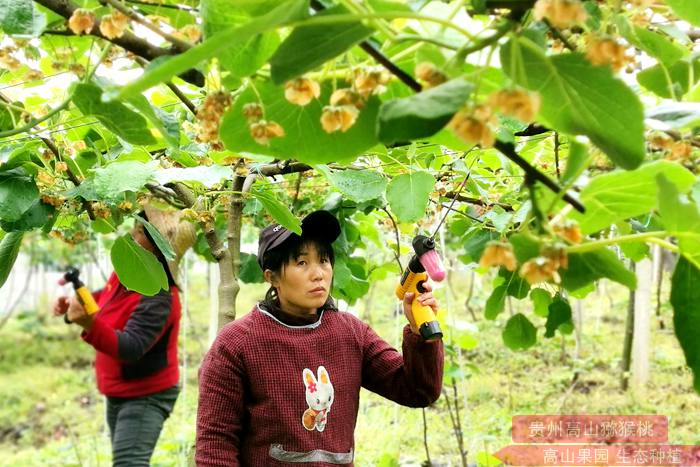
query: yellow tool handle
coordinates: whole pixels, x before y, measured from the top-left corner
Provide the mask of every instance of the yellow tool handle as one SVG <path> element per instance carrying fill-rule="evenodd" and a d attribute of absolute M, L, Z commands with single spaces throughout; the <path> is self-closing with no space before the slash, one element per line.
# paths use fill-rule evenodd
<path fill-rule="evenodd" d="M 89 315 L 95 314 L 100 310 L 98 306 L 89 290 L 85 286 L 75 289 L 79 300 Z"/>
<path fill-rule="evenodd" d="M 437 320 L 432 308 L 429 306 L 422 305 L 415 297 L 411 305 L 414 320 L 416 327 L 419 328 L 425 323 L 433 322 Z"/>

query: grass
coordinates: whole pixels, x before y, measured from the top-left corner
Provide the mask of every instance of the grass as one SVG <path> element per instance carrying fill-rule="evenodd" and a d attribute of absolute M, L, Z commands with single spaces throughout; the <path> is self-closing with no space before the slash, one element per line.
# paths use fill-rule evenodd
<path fill-rule="evenodd" d="M 652 335 L 650 380 L 645 389 L 622 391 L 619 385 L 627 290 L 609 285 L 590 294 L 583 302 L 583 323 L 580 349 L 575 349 L 575 334 L 543 338 L 544 319 L 533 315 L 528 301 L 516 302 L 494 321 L 484 321 L 479 310 L 491 288 L 488 280 L 474 287 L 478 291 L 471 303 L 478 318 L 473 336 L 479 343 L 472 351 L 456 348 L 452 358 L 460 369 L 457 381 L 447 377 L 443 386 L 453 408 L 456 389 L 464 444 L 471 463 L 483 464 L 488 461 L 487 455 L 509 444 L 511 416 L 518 414 L 586 413 L 591 414 L 660 414 L 669 416 L 669 442 L 673 444 L 700 444 L 696 418 L 700 405 L 700 398 L 692 391 L 692 379 L 672 330 L 659 330 L 654 319 Z M 42 313 L 31 312 L 13 320 L 0 331 L 0 466 L 110 466 L 110 446 L 104 418 L 104 403 L 94 386 L 90 349 L 80 341 L 76 330 Z M 188 452 L 194 438 L 197 392 L 197 369 L 207 345 L 208 290 L 204 276 L 193 274 L 189 286 L 190 313 L 181 333 L 181 360 L 186 364 L 184 386 L 171 418 L 167 421 L 152 460 L 155 466 L 187 466 Z M 420 465 L 426 458 L 423 436 L 422 410 L 405 409 L 363 390 L 356 432 L 356 466 Z M 444 397 L 425 411 L 430 456 L 435 465 L 461 465 L 455 433 Z M 376 283 L 370 310 L 362 300 L 354 307 L 382 336 L 398 348 L 403 317 L 394 314 L 393 280 Z M 474 321 L 463 305 L 465 297 L 461 294 L 470 274 L 456 271 L 451 279 L 452 288 L 444 286 L 436 292 L 443 308 L 443 319 L 448 325 L 446 343 L 453 344 L 454 330 Z M 523 311 L 538 327 L 538 344 L 527 351 L 512 352 L 503 345 L 500 335 L 509 314 Z M 264 292 L 264 286 L 244 286 L 238 309 L 247 311 Z M 670 307 L 664 302 L 661 312 L 667 325 L 672 324 Z"/>

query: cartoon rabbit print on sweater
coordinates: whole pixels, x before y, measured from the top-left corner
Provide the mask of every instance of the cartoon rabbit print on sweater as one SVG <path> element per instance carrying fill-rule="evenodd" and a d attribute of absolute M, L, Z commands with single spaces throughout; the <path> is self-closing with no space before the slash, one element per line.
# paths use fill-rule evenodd
<path fill-rule="evenodd" d="M 317 430 L 322 433 L 325 429 L 329 412 L 334 399 L 334 389 L 331 383 L 329 375 L 324 366 L 319 366 L 317 371 L 318 378 L 315 377 L 313 372 L 306 367 L 303 371 L 303 380 L 306 390 L 306 400 L 309 407 L 303 414 L 302 419 L 303 426 L 310 431 Z"/>

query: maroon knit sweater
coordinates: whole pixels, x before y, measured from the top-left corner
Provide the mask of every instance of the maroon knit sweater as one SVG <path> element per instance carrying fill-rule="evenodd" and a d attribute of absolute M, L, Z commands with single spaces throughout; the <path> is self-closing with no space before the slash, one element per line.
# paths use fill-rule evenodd
<path fill-rule="evenodd" d="M 198 466 L 270 466 L 300 463 L 312 466 L 335 465 L 352 465 L 354 452 L 354 430 L 358 411 L 360 386 L 370 390 L 402 405 L 423 408 L 438 399 L 441 391 L 443 367 L 443 347 L 441 341 L 425 342 L 405 327 L 403 337 L 403 356 L 382 339 L 367 325 L 349 313 L 326 310 L 314 324 L 290 327 L 256 306 L 251 313 L 223 328 L 203 361 L 199 375 L 199 402 L 197 420 L 196 462 Z"/>

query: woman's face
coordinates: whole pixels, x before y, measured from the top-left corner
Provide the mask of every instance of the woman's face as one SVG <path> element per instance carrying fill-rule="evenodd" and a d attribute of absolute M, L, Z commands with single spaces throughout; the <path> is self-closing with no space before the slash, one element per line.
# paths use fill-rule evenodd
<path fill-rule="evenodd" d="M 333 269 L 329 258 L 320 256 L 314 244 L 308 244 L 303 246 L 299 256 L 296 259 L 292 258 L 282 269 L 279 275 L 270 270 L 265 271 L 265 278 L 277 291 L 281 308 L 288 313 L 301 316 L 315 314 L 317 309 L 325 303 L 330 293 Z"/>
<path fill-rule="evenodd" d="M 140 222 L 136 222 L 131 232 L 132 237 L 136 243 L 148 251 L 153 252 L 155 251 L 155 248 L 151 242 L 149 241 L 144 232 L 144 226 Z"/>

